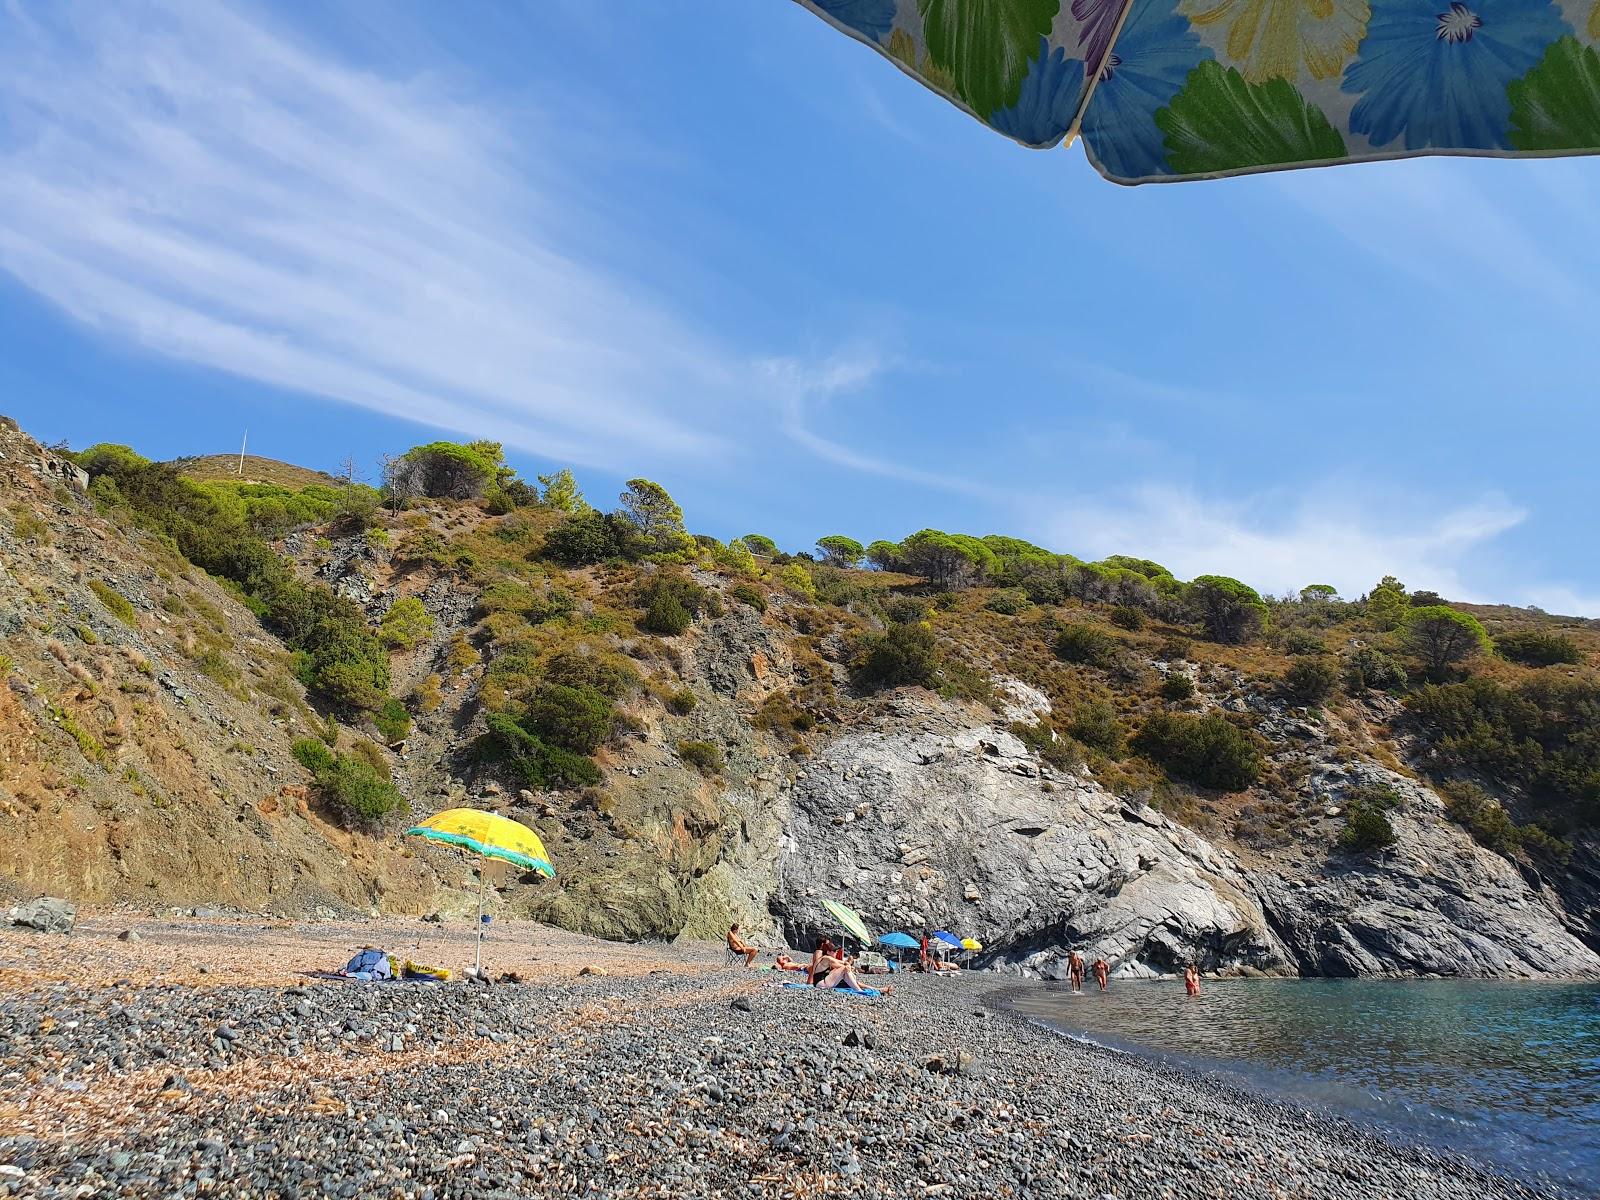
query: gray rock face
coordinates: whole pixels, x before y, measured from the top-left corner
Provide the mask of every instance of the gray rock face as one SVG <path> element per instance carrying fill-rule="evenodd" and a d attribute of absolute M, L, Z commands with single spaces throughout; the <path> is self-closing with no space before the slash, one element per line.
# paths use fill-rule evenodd
<path fill-rule="evenodd" d="M 930 708 L 922 728 L 849 734 L 829 745 L 795 781 L 776 904 L 792 928 L 829 929 L 821 898 L 836 896 L 860 910 L 872 927 L 917 932 L 942 926 L 1004 950 L 1004 961 L 1036 973 L 1073 946 L 1107 958 L 1125 975 L 1168 971 L 1196 957 L 1209 967 L 1246 964 L 1262 970 L 1292 971 L 1294 958 L 1277 939 L 1234 857 L 1147 807 L 1130 807 L 1086 776 L 1062 776 L 1041 765 L 1014 736 L 990 726 L 965 726 Z"/>
<path fill-rule="evenodd" d="M 9 912 L 10 924 L 51 933 L 70 933 L 75 923 L 76 910 L 74 905 L 64 899 L 44 897 L 11 908 Z"/>
<path fill-rule="evenodd" d="M 1351 787 L 1381 783 L 1394 788 L 1402 802 L 1391 816 L 1400 842 L 1377 857 L 1330 852 L 1323 863 L 1288 874 L 1264 862 L 1247 863 L 1145 805 L 1117 798 L 1087 775 L 1062 775 L 1041 764 L 1014 736 L 927 699 L 907 700 L 883 728 L 849 733 L 825 747 L 797 775 L 790 790 L 773 909 L 794 936 L 835 928 L 820 900 L 835 897 L 857 908 L 875 931 L 944 929 L 985 942 L 988 964 L 1054 978 L 1068 948 L 1106 958 L 1120 975 L 1168 973 L 1193 960 L 1206 969 L 1317 975 L 1439 974 L 1460 976 L 1600 974 L 1600 959 L 1563 927 L 1559 909 L 1534 892 L 1512 864 L 1478 846 L 1445 816 L 1442 801 L 1430 789 L 1373 763 L 1344 763 L 1322 781 L 1316 803 L 1336 806 Z"/>
<path fill-rule="evenodd" d="M 1253 878 L 1267 917 L 1291 951 L 1301 974 L 1344 977 L 1362 975 L 1540 976 L 1593 974 L 1600 969 L 1600 958 L 1565 928 L 1559 910 L 1533 890 L 1511 862 L 1476 845 L 1462 829 L 1447 819 L 1442 799 L 1430 789 L 1375 763 L 1343 763 L 1342 773 L 1350 786 L 1387 786 L 1401 799 L 1389 816 L 1398 838 L 1396 846 L 1375 855 L 1335 855 L 1322 877 L 1291 881 L 1264 870 Z M 1336 804 L 1340 793 L 1328 790 L 1325 797 Z"/>

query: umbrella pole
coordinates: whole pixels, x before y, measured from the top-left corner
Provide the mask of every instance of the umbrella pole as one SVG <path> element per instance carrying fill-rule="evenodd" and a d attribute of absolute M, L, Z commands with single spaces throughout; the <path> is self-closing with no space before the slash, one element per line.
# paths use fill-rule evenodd
<path fill-rule="evenodd" d="M 484 876 L 483 865 L 480 861 L 479 870 L 478 911 L 475 964 L 475 973 L 481 976 L 482 972 L 483 909 L 484 903 Z"/>

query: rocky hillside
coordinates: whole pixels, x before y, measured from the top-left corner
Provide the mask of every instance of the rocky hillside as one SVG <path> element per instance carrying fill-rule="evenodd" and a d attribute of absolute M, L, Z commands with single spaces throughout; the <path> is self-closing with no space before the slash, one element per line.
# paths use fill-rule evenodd
<path fill-rule="evenodd" d="M 846 539 L 824 539 L 822 561 L 783 554 L 755 535 L 729 545 L 687 538 L 669 497 L 633 485 L 619 514 L 594 514 L 559 476 L 522 486 L 485 446 L 420 448 L 379 494 L 268 470 L 246 485 L 206 472 L 180 486 L 168 469 L 117 454 L 60 455 L 0 427 L 0 667 L 0 887 L 146 905 L 219 903 L 266 910 L 458 911 L 470 904 L 470 878 L 453 854 L 404 844 L 388 794 L 416 815 L 463 803 L 500 810 L 540 831 L 560 872 L 554 883 L 489 868 L 502 909 L 610 937 L 717 936 L 736 918 L 768 940 L 827 928 L 823 897 L 845 899 L 879 929 L 948 927 L 983 940 L 988 963 L 1052 976 L 1071 945 L 1139 974 L 1197 960 L 1210 969 L 1310 974 L 1600 974 L 1600 876 L 1587 745 L 1600 723 L 1594 625 L 1517 610 L 1469 609 L 1387 588 L 1349 604 L 1318 591 L 1274 602 L 1201 579 L 1182 584 L 1138 559 L 1087 565 L 1006 539 L 915 538 L 869 548 L 879 570 L 850 565 L 868 552 Z M 1437 662 L 1422 631 L 1437 608 L 1466 615 L 1483 642 Z M 352 767 L 344 776 L 308 773 L 310 738 Z M 1497 704 L 1520 732 L 1514 744 L 1483 733 Z M 261 582 L 267 546 L 301 591 Z M 330 640 L 303 625 L 306 603 L 343 631 Z M 159 509 L 183 486 L 184 521 Z M 249 540 L 258 557 L 217 549 Z"/>

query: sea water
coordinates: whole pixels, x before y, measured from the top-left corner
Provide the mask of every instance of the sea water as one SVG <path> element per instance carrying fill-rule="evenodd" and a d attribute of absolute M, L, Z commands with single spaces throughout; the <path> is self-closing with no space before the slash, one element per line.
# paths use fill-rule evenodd
<path fill-rule="evenodd" d="M 1015 997 L 1017 1008 L 1067 1033 L 1106 1045 L 1172 1057 L 1292 1102 L 1328 1109 L 1385 1131 L 1395 1140 L 1419 1142 L 1466 1155 L 1512 1175 L 1553 1181 L 1577 1195 L 1600 1195 L 1600 984 L 1485 981 L 1258 980 L 1204 981 L 1200 997 L 1186 997 L 1181 981 L 1114 981 L 1102 995 L 1091 978 L 1078 996 L 1062 985 L 1038 984 Z"/>

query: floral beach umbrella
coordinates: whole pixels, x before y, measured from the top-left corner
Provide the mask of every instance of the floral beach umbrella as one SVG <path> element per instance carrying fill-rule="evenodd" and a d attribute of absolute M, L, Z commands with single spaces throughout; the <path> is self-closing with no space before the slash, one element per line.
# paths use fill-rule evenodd
<path fill-rule="evenodd" d="M 486 858 L 495 858 L 554 879 L 555 872 L 543 843 L 535 832 L 514 820 L 481 810 L 458 808 L 443 811 L 407 830 L 407 835 L 420 837 L 433 842 L 452 846 Z M 474 972 L 482 974 L 484 878 L 481 866 L 479 870 L 477 940 Z"/>
<path fill-rule="evenodd" d="M 1109 180 L 1129 184 L 1200 179 L 1263 171 L 1432 154 L 1529 157 L 1600 153 L 1600 0 L 796 0 L 994 129 L 1028 147 L 1047 148 L 1082 137 L 1090 162 Z"/>

